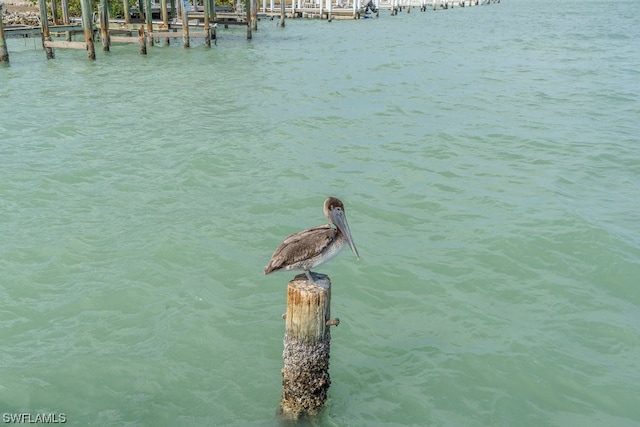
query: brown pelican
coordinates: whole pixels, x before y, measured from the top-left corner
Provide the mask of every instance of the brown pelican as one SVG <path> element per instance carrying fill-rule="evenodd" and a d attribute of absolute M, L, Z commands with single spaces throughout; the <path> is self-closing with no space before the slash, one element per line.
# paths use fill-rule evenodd
<path fill-rule="evenodd" d="M 328 220 L 336 226 L 335 229 L 328 224 L 319 226 L 290 235 L 280 245 L 273 254 L 269 263 L 264 270 L 265 275 L 278 270 L 303 270 L 309 281 L 314 282 L 310 270 L 330 260 L 340 252 L 346 241 L 355 255 L 359 260 L 359 255 L 352 239 L 349 227 L 345 215 L 343 202 L 334 197 L 328 197 L 324 203 L 324 213 Z"/>

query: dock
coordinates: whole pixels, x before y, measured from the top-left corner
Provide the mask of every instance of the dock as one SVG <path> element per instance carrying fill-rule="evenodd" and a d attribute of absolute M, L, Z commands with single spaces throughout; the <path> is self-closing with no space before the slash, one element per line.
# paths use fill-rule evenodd
<path fill-rule="evenodd" d="M 413 8 L 423 12 L 500 3 L 499 0 L 245 0 L 233 6 L 217 6 L 214 0 L 204 0 L 202 5 L 196 6 L 174 0 L 143 0 L 143 11 L 138 11 L 128 7 L 128 0 L 124 0 L 125 10 L 129 11 L 124 18 L 114 19 L 108 16 L 109 0 L 100 0 L 97 13 L 91 7 L 91 0 L 81 0 L 82 17 L 69 17 L 68 0 L 50 0 L 53 17 L 49 18 L 46 0 L 38 0 L 40 25 L 4 25 L 2 7 L 0 2 L 0 63 L 9 63 L 9 55 L 6 45 L 6 38 L 41 37 L 47 59 L 55 58 L 55 49 L 85 49 L 89 59 L 95 60 L 95 39 L 100 42 L 104 51 L 109 51 L 112 44 L 138 44 L 141 54 L 147 54 L 147 46 L 153 46 L 161 40 L 170 45 L 172 39 L 182 39 L 182 45 L 186 48 L 190 47 L 190 39 L 203 38 L 205 46 L 209 47 L 217 42 L 217 27 L 241 26 L 246 27 L 247 40 L 252 38 L 253 30 L 257 30 L 258 22 L 263 19 L 279 19 L 279 25 L 285 27 L 285 19 L 323 19 L 329 22 L 335 19 L 355 19 L 379 17 L 381 12 L 393 16 L 402 11 L 410 13 Z M 61 2 L 63 23 L 59 22 L 56 1 Z"/>

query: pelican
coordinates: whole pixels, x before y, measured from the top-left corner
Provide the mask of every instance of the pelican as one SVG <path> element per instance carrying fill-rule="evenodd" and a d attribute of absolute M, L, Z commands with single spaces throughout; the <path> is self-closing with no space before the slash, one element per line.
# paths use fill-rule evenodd
<path fill-rule="evenodd" d="M 328 224 L 319 226 L 293 234 L 286 238 L 275 251 L 264 271 L 265 275 L 278 270 L 303 270 L 308 280 L 314 283 L 311 273 L 311 269 L 328 261 L 339 253 L 347 242 L 358 260 L 359 255 L 352 238 L 345 214 L 343 202 L 334 197 L 328 197 L 324 203 L 324 213 L 327 218 L 336 228 Z"/>

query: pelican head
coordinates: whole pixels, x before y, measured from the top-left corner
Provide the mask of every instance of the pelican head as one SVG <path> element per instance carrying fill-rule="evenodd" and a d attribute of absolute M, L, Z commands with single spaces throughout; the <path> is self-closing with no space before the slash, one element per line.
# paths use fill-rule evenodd
<path fill-rule="evenodd" d="M 328 197 L 324 203 L 324 213 L 328 220 L 335 225 L 345 238 L 355 256 L 359 259 L 359 255 L 352 238 L 347 220 L 345 214 L 343 203 L 338 199 L 334 197 Z"/>

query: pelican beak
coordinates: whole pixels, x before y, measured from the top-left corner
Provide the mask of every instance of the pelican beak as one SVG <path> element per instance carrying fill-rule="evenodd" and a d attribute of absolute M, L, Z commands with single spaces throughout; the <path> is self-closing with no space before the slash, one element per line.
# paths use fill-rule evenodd
<path fill-rule="evenodd" d="M 329 215 L 332 222 L 340 229 L 354 254 L 359 260 L 359 255 L 352 238 L 348 223 L 343 209 L 335 208 L 329 211 Z"/>

